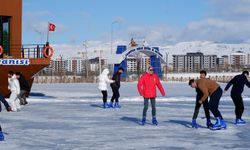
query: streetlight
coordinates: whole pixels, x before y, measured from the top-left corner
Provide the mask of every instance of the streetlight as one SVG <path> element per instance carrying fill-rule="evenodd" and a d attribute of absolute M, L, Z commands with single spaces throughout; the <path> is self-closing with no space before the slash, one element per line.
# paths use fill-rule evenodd
<path fill-rule="evenodd" d="M 34 29 L 34 31 L 40 35 L 40 41 L 41 39 L 40 43 L 41 42 L 40 44 L 44 43 L 42 42 L 43 38 L 42 32 L 37 29 Z"/>
<path fill-rule="evenodd" d="M 99 75 L 101 75 L 102 67 L 101 62 L 101 58 L 102 56 L 101 55 L 103 51 L 104 50 L 97 50 L 93 51 L 96 53 L 99 52 Z"/>
<path fill-rule="evenodd" d="M 83 43 L 83 45 L 85 48 L 85 54 L 86 52 L 85 57 L 85 64 L 86 74 L 86 78 L 88 78 L 88 62 L 87 49 L 87 42 L 89 41 L 85 40 Z"/>
<path fill-rule="evenodd" d="M 116 20 L 112 22 L 111 25 L 111 55 L 112 53 L 113 49 L 112 51 L 113 47 L 113 25 L 117 23 L 120 23 L 118 22 L 120 21 Z"/>
<path fill-rule="evenodd" d="M 167 76 L 168 66 L 168 58 L 169 52 L 166 52 L 166 78 L 167 80 Z"/>
<path fill-rule="evenodd" d="M 64 67 L 63 62 L 63 55 L 61 53 L 60 58 L 60 82 L 62 82 L 63 70 L 64 70 L 63 67 Z"/>

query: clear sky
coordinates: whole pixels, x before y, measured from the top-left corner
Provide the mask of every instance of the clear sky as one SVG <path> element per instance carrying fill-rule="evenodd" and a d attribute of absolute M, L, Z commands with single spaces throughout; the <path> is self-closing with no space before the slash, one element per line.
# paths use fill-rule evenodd
<path fill-rule="evenodd" d="M 165 25 L 178 26 L 185 26 L 190 22 L 199 20 L 205 16 L 209 8 L 209 6 L 202 0 L 127 0 L 44 0 L 40 1 L 34 0 L 23 0 L 23 29 L 24 33 L 23 40 L 26 43 L 36 42 L 41 40 L 41 36 L 39 32 L 42 32 L 42 40 L 46 40 L 46 22 L 49 21 L 57 25 L 57 29 L 55 33 L 51 33 L 51 40 L 56 37 L 55 43 L 65 43 L 80 42 L 84 40 L 93 40 L 98 39 L 111 32 L 111 23 L 118 20 L 118 23 L 113 24 L 114 33 L 117 30 L 127 30 L 131 27 L 136 26 L 136 27 L 140 26 L 145 27 Z M 36 38 L 30 38 L 31 36 Z"/>
<path fill-rule="evenodd" d="M 50 33 L 50 42 L 59 45 L 81 45 L 86 40 L 90 41 L 99 45 L 107 43 L 110 43 L 111 27 L 113 30 L 113 37 L 114 41 L 129 41 L 132 37 L 137 40 L 145 40 L 156 45 L 161 45 L 174 44 L 186 41 L 212 41 L 226 43 L 241 43 L 250 42 L 250 0 L 161 0 L 40 0 L 23 0 L 23 44 L 38 43 L 44 43 L 46 39 L 47 22 L 53 22 L 56 26 L 56 31 Z"/>

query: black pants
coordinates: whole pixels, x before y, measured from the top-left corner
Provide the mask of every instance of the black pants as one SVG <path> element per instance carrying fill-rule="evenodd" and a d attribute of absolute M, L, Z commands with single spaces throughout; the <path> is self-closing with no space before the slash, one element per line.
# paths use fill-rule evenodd
<path fill-rule="evenodd" d="M 144 98 L 144 104 L 143 113 L 143 117 L 146 117 L 146 114 L 148 109 L 148 105 L 149 99 L 150 99 L 152 110 L 152 117 L 156 117 L 156 103 L 155 98 Z"/>
<path fill-rule="evenodd" d="M 210 118 L 209 106 L 208 99 L 207 99 L 203 102 L 203 106 L 206 118 L 209 120 Z M 196 99 L 196 103 L 193 115 L 193 119 L 197 119 L 199 112 L 199 108 L 200 110 L 201 104 L 199 102 L 200 99 Z"/>
<path fill-rule="evenodd" d="M 101 91 L 101 92 L 103 96 L 103 103 L 106 103 L 107 101 L 107 91 L 105 90 L 106 91 Z"/>
<path fill-rule="evenodd" d="M 223 92 L 221 88 L 219 87 L 215 92 L 210 95 L 209 105 L 209 109 L 210 109 L 214 116 L 215 117 L 220 117 L 222 120 L 223 118 L 218 108 L 219 106 L 219 102 Z"/>
<path fill-rule="evenodd" d="M 241 94 L 235 93 L 231 93 L 231 97 L 235 105 L 235 114 L 237 119 L 241 119 L 242 115 L 244 111 L 244 105 L 243 100 Z"/>
<path fill-rule="evenodd" d="M 119 98 L 120 96 L 119 92 L 119 88 L 115 87 L 111 87 L 112 89 L 113 95 L 111 99 L 111 102 L 114 102 L 115 99 L 115 102 L 119 102 Z"/>

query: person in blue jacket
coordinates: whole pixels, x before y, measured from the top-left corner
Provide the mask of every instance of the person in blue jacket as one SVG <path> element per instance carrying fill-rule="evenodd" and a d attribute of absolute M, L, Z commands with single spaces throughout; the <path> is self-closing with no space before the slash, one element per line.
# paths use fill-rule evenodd
<path fill-rule="evenodd" d="M 3 103 L 5 107 L 8 112 L 11 111 L 11 108 L 8 103 L 2 95 L 0 93 L 0 103 L 1 101 Z M 4 137 L 1 126 L 0 124 L 0 141 L 3 141 L 4 139 Z M 0 104 L 0 113 L 1 111 L 1 103 Z"/>
<path fill-rule="evenodd" d="M 250 83 L 247 78 L 249 76 L 249 72 L 247 71 L 243 71 L 242 74 L 238 75 L 237 75 L 231 80 L 229 82 L 226 86 L 224 90 L 225 92 L 233 85 L 232 89 L 231 90 L 231 97 L 235 105 L 235 113 L 236 117 L 235 122 L 236 125 L 245 125 L 246 123 L 246 121 L 242 119 L 242 115 L 244 111 L 244 105 L 242 97 L 242 93 L 244 90 L 244 85 L 246 85 L 249 89 L 250 87 Z"/>

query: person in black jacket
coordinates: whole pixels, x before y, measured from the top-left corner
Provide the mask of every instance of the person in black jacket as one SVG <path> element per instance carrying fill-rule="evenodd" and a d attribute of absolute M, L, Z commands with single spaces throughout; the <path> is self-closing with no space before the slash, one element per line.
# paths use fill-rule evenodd
<path fill-rule="evenodd" d="M 120 81 L 120 77 L 121 75 L 124 71 L 124 69 L 120 67 L 117 72 L 113 75 L 112 80 L 116 81 L 115 82 L 110 84 L 110 85 L 112 89 L 113 95 L 111 99 L 111 101 L 109 105 L 109 107 L 120 108 L 121 106 L 119 105 L 119 101 L 120 93 L 119 95 Z M 115 100 L 115 104 L 113 107 L 114 99 Z"/>
<path fill-rule="evenodd" d="M 226 86 L 224 90 L 225 92 L 229 89 L 232 84 L 233 86 L 231 92 L 231 97 L 235 105 L 235 111 L 236 117 L 235 124 L 238 125 L 245 125 L 246 123 L 246 121 L 245 121 L 241 118 L 244 111 L 244 105 L 242 97 L 242 93 L 244 90 L 244 85 L 246 85 L 249 89 L 250 87 L 250 83 L 247 78 L 249 76 L 249 72 L 247 71 L 243 71 L 242 74 L 238 75 L 237 75 L 231 80 L 229 82 Z"/>
<path fill-rule="evenodd" d="M 23 105 L 29 104 L 28 103 L 26 99 L 26 95 L 30 90 L 29 84 L 28 82 L 20 72 L 17 72 L 15 73 L 18 80 L 19 80 L 20 88 L 20 94 L 18 96 L 19 101 L 20 99 L 20 104 Z"/>

